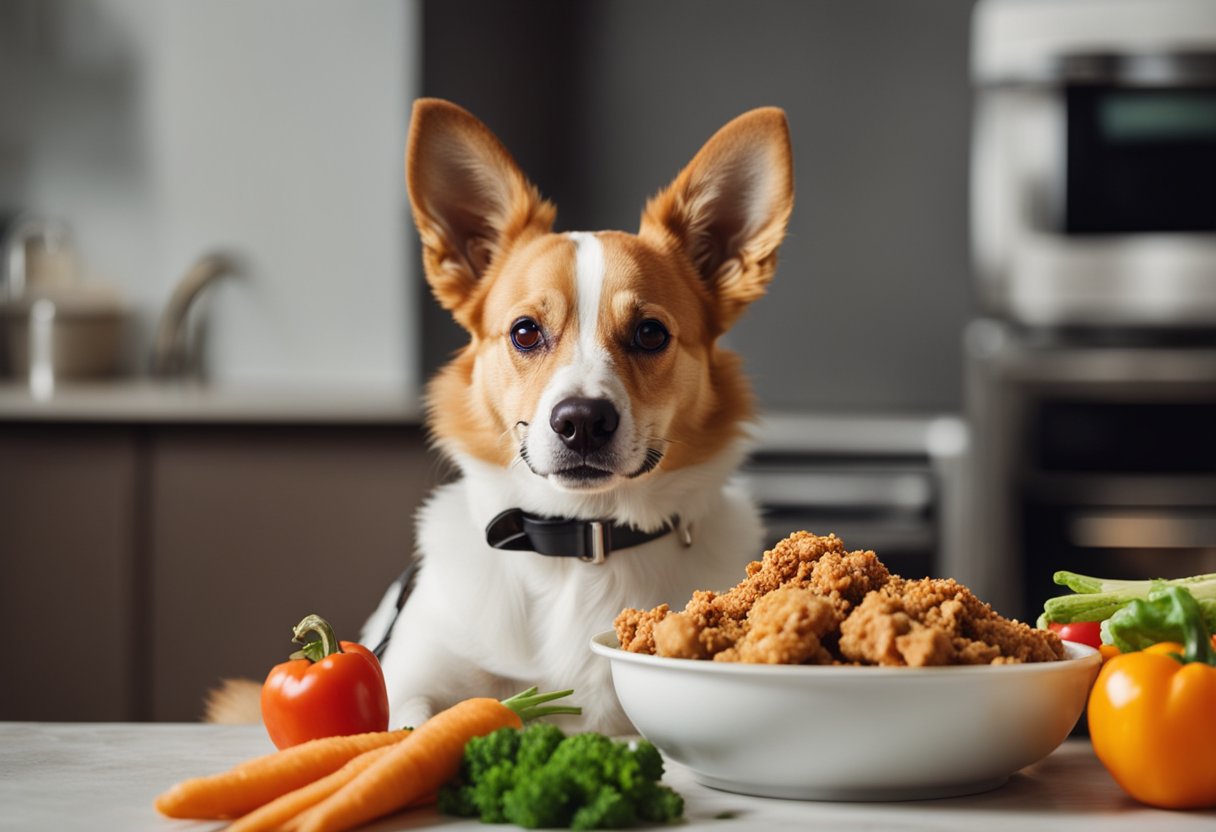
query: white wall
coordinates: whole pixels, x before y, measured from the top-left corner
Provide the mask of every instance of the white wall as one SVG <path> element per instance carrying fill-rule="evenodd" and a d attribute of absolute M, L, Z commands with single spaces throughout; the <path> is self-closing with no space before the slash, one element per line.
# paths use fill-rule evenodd
<path fill-rule="evenodd" d="M 177 280 L 197 257 L 216 248 L 234 253 L 247 267 L 241 277 L 216 284 L 206 294 L 208 369 L 218 383 L 294 386 L 417 386 L 413 282 L 418 278 L 401 169 L 409 107 L 419 85 L 420 11 L 415 0 L 361 0 L 355 4 L 320 0 L 77 0 L 49 4 L 57 10 L 37 25 L 53 35 L 32 58 L 49 104 L 28 130 L 19 205 L 64 217 L 75 226 L 88 268 L 119 283 L 140 314 L 145 350 L 154 321 Z M 90 76 L 112 79 L 89 95 Z"/>

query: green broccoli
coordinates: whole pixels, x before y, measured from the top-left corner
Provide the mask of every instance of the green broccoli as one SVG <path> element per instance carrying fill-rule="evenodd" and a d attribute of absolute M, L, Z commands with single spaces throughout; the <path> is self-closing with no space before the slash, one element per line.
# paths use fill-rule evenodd
<path fill-rule="evenodd" d="M 634 825 L 638 819 L 634 806 L 630 800 L 610 786 L 606 786 L 594 794 L 591 801 L 577 810 L 569 825 L 573 829 L 581 830 L 605 828 L 624 828 Z"/>
<path fill-rule="evenodd" d="M 519 746 L 516 761 L 517 765 L 530 769 L 538 767 L 548 761 L 557 747 L 566 737 L 563 731 L 555 725 L 544 723 L 534 723 L 521 732 L 515 732 L 519 739 Z"/>
<path fill-rule="evenodd" d="M 477 737 L 467 743 L 462 760 L 462 770 L 471 780 L 479 779 L 486 771 L 497 766 L 504 760 L 515 761 L 521 742 L 521 731 L 509 728 L 502 728 L 482 737 Z"/>
<path fill-rule="evenodd" d="M 521 731 L 506 728 L 467 743 L 459 778 L 442 789 L 438 807 L 445 813 L 479 818 L 486 823 L 510 822 L 528 828 L 570 827 L 576 829 L 619 828 L 635 825 L 638 821 L 667 822 L 683 816 L 683 800 L 677 793 L 657 782 L 664 775 L 662 758 L 652 744 L 642 739 L 633 745 L 590 732 L 567 737 L 553 725 L 534 724 Z"/>

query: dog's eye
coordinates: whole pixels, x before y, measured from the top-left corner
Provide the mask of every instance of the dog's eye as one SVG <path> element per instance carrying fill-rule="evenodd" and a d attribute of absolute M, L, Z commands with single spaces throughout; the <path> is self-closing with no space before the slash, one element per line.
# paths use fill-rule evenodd
<path fill-rule="evenodd" d="M 518 320 L 512 325 L 510 335 L 512 342 L 517 349 L 524 352 L 532 350 L 541 344 L 544 340 L 540 326 L 534 319 L 524 317 Z"/>
<path fill-rule="evenodd" d="M 637 348 L 646 352 L 657 352 L 661 350 L 668 344 L 670 337 L 667 329 L 658 320 L 648 319 L 641 322 L 635 331 L 633 343 Z"/>

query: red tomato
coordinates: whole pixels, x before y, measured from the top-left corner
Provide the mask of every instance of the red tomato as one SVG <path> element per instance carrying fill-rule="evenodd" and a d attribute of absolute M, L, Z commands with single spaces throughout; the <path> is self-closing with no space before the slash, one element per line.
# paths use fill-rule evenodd
<path fill-rule="evenodd" d="M 1101 622 L 1076 622 L 1065 624 L 1054 622 L 1049 624 L 1049 629 L 1058 633 L 1061 639 L 1087 645 L 1096 648 L 1100 648 L 1101 644 L 1100 630 Z"/>
<path fill-rule="evenodd" d="M 280 750 L 316 738 L 387 730 L 389 717 L 388 699 L 382 670 L 376 656 L 363 646 L 352 642 L 337 642 L 329 625 L 317 616 L 309 616 L 296 629 L 297 640 L 302 642 L 304 633 L 310 631 L 321 635 L 320 641 L 306 644 L 303 657 L 295 657 L 274 667 L 268 675 L 261 692 L 261 706 L 263 721 L 273 742 Z"/>

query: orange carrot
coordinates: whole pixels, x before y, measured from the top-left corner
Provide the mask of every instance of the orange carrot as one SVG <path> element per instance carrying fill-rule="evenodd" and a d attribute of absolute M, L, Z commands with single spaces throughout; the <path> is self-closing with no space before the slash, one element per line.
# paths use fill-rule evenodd
<path fill-rule="evenodd" d="M 155 806 L 162 814 L 175 818 L 220 819 L 241 816 L 272 800 L 334 772 L 354 758 L 373 749 L 397 743 L 411 734 L 409 730 L 321 738 L 241 763 L 227 772 L 186 780 L 175 785 L 156 799 Z"/>
<path fill-rule="evenodd" d="M 483 736 L 503 727 L 521 728 L 524 720 L 549 713 L 579 713 L 581 709 L 565 706 L 538 707 L 542 703 L 568 695 L 571 691 L 541 694 L 532 688 L 502 702 L 487 698 L 468 699 L 432 717 L 416 729 L 409 743 L 396 746 L 332 795 L 299 815 L 284 828 L 298 832 L 342 832 L 419 802 L 457 774 L 466 743 L 474 737 Z"/>
<path fill-rule="evenodd" d="M 391 750 L 392 746 L 384 746 L 364 753 L 352 759 L 336 771 L 307 785 L 285 794 L 263 805 L 259 808 L 243 816 L 227 827 L 227 832 L 263 832 L 276 829 L 289 820 L 337 791 Z"/>

